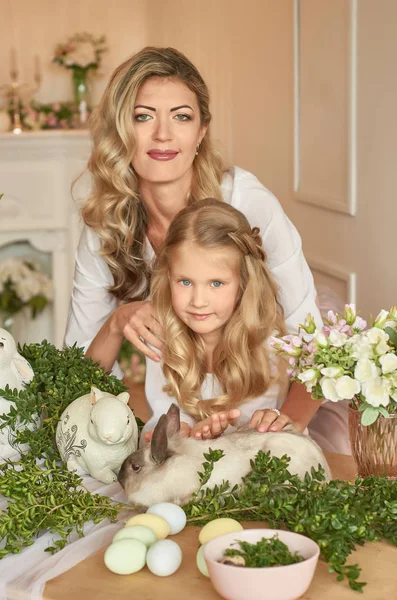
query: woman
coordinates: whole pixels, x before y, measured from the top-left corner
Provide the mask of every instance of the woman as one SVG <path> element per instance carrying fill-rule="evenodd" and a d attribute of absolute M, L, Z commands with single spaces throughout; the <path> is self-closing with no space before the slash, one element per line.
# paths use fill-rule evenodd
<path fill-rule="evenodd" d="M 93 179 L 92 193 L 82 211 L 85 228 L 78 248 L 70 314 L 65 339 L 66 345 L 77 343 L 85 348 L 88 355 L 119 376 L 122 372 L 115 363 L 124 337 L 147 356 L 146 396 L 150 397 L 161 392 L 160 360 L 162 333 L 153 313 L 152 303 L 147 300 L 151 264 L 165 237 L 173 217 L 189 203 L 201 198 L 212 197 L 229 203 L 243 212 L 252 226 L 260 227 L 270 268 L 279 286 L 287 327 L 293 333 L 310 311 L 320 323 L 321 318 L 315 302 L 315 290 L 312 276 L 302 253 L 300 237 L 275 198 L 252 174 L 236 167 L 226 171 L 212 144 L 210 132 L 209 92 L 198 71 L 186 57 L 175 49 L 146 47 L 116 69 L 91 120 L 93 148 L 88 167 Z M 303 430 L 320 407 L 300 384 L 293 383 L 280 411 L 268 411 L 264 426 L 279 430 L 292 420 Z"/>

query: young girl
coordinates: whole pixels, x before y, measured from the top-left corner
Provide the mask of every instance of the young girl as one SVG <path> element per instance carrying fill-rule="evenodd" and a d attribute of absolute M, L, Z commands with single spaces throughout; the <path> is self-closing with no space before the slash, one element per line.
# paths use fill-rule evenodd
<path fill-rule="evenodd" d="M 165 334 L 161 381 L 151 381 L 147 395 L 153 414 L 145 428 L 145 441 L 150 439 L 153 428 L 161 415 L 166 412 L 171 402 L 177 402 L 181 410 L 182 434 L 202 438 L 216 437 L 231 424 L 249 424 L 261 431 L 267 430 L 267 412 L 278 414 L 287 390 L 281 359 L 273 355 L 268 344 L 270 336 L 285 331 L 283 312 L 277 298 L 277 287 L 268 268 L 258 228 L 251 229 L 248 221 L 242 213 L 228 204 L 212 199 L 198 201 L 181 211 L 173 221 L 154 268 L 151 290 L 155 314 Z M 286 414 L 282 425 L 292 421 Z"/>

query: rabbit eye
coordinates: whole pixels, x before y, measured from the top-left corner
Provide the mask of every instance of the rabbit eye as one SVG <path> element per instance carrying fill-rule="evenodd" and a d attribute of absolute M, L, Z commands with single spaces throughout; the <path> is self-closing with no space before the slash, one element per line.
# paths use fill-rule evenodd
<path fill-rule="evenodd" d="M 127 418 L 127 424 L 129 424 L 130 420 L 129 415 Z"/>
<path fill-rule="evenodd" d="M 94 424 L 92 418 L 90 420 L 91 424 Z"/>
<path fill-rule="evenodd" d="M 4 347 L 4 343 L 2 342 L 0 342 L 0 347 Z"/>
<path fill-rule="evenodd" d="M 131 464 L 131 467 L 134 472 L 139 472 L 141 470 L 141 466 L 136 464 Z"/>

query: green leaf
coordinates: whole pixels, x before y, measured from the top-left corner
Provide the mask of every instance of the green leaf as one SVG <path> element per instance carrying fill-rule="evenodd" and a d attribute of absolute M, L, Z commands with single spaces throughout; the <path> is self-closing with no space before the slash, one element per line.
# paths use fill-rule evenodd
<path fill-rule="evenodd" d="M 365 426 L 369 426 L 375 422 L 377 418 L 379 413 L 379 409 L 376 407 L 368 406 L 370 407 L 366 407 L 362 414 L 361 420 L 361 424 Z"/>
<path fill-rule="evenodd" d="M 388 334 L 391 343 L 397 350 L 397 331 L 396 331 L 390 327 L 386 327 L 384 331 Z"/>

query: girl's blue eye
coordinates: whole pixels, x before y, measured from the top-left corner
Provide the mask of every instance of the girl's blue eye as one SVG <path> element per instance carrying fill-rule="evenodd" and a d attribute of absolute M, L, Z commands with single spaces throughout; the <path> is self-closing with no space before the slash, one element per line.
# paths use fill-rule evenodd
<path fill-rule="evenodd" d="M 175 116 L 176 120 L 184 121 L 188 121 L 192 119 L 193 118 L 189 115 L 183 114 L 178 114 L 176 115 Z"/>
<path fill-rule="evenodd" d="M 223 283 L 219 281 L 216 281 L 212 282 L 213 287 L 218 288 L 222 286 L 223 284 Z"/>
<path fill-rule="evenodd" d="M 181 284 L 186 287 L 190 286 L 191 283 L 190 280 L 188 280 L 184 279 L 186 280 L 181 280 Z"/>
<path fill-rule="evenodd" d="M 150 115 L 146 114 L 137 114 L 139 115 L 135 115 L 135 120 L 139 122 L 144 122 L 148 121 L 151 117 Z"/>

